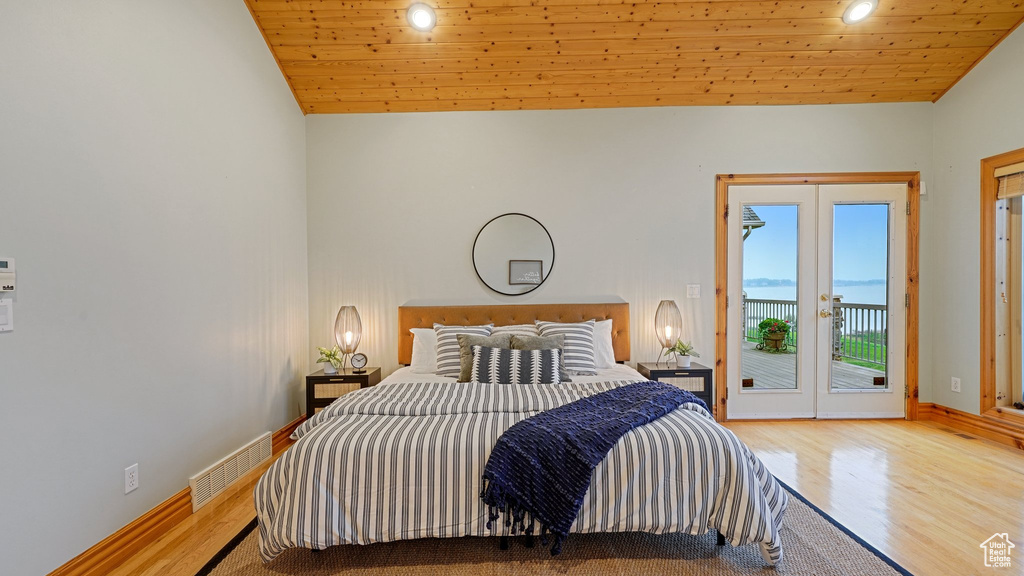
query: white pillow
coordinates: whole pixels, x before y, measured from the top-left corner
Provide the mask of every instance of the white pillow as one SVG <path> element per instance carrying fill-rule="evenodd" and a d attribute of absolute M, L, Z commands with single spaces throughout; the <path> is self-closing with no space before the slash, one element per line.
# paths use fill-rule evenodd
<path fill-rule="evenodd" d="M 597 369 L 603 369 L 614 368 L 616 365 L 615 355 L 612 340 L 612 319 L 595 322 L 594 341 L 595 363 Z"/>
<path fill-rule="evenodd" d="M 410 368 L 412 373 L 423 374 L 432 374 L 436 372 L 437 368 L 437 334 L 433 328 L 413 328 L 409 330 L 414 336 Z"/>

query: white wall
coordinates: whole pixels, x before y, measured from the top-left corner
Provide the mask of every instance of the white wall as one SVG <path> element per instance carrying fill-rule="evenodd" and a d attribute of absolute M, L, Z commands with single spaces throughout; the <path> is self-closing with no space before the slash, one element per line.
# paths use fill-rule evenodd
<path fill-rule="evenodd" d="M 16 331 L 0 335 L 0 437 L 5 439 L 0 489 L 0 554 L 3 574 L 44 575 L 187 486 L 187 478 L 260 433 L 279 428 L 297 416 L 308 353 L 304 121 L 243 1 L 235 0 L 103 2 L 4 2 L 0 17 L 0 255 L 17 258 Z M 142 487 L 123 495 L 123 468 L 138 462 Z"/>
<path fill-rule="evenodd" d="M 977 414 L 980 406 L 979 288 L 980 220 L 980 162 L 983 158 L 1024 147 L 1024 29 L 1019 29 L 1004 41 L 934 106 L 934 180 L 925 214 L 931 225 L 922 238 L 922 251 L 928 272 L 921 282 L 935 293 L 929 308 L 934 335 L 932 347 L 921 359 L 933 366 L 933 388 L 931 396 L 922 399 Z M 962 393 L 952 393 L 949 382 L 952 375 L 962 378 Z"/>
<path fill-rule="evenodd" d="M 307 116 L 307 168 L 310 281 L 310 344 L 330 344 L 334 315 L 342 304 L 357 305 L 366 331 L 360 350 L 388 371 L 396 367 L 397 306 L 410 301 L 479 302 L 560 302 L 598 299 L 607 294 L 630 301 L 634 362 L 655 359 L 658 349 L 651 322 L 660 299 L 675 299 L 684 315 L 684 337 L 693 340 L 705 363 L 714 359 L 714 181 L 717 173 L 884 171 L 929 171 L 931 158 L 931 103 L 886 105 L 614 109 L 599 110 Z M 546 225 L 557 247 L 554 268 L 546 283 L 528 296 L 502 298 L 485 288 L 475 276 L 470 256 L 474 237 L 485 221 L 504 212 L 526 212 Z M 686 300 L 686 285 L 701 285 L 701 300 Z"/>

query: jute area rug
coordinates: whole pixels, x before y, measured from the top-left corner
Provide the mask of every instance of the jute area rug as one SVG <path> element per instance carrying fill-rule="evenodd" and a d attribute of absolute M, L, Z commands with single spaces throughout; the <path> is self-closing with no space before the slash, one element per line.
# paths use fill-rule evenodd
<path fill-rule="evenodd" d="M 512 537 L 509 550 L 500 550 L 497 538 L 428 539 L 358 546 L 338 546 L 316 553 L 306 549 L 288 550 L 269 564 L 262 564 L 257 552 L 257 531 L 244 532 L 196 576 L 367 576 L 371 575 L 424 576 L 528 575 L 551 574 L 574 576 L 639 575 L 687 575 L 718 576 L 750 574 L 800 576 L 882 576 L 910 574 L 793 493 L 783 524 L 783 561 L 773 569 L 762 560 L 757 545 L 716 546 L 714 532 L 701 536 L 678 535 L 653 535 L 641 533 L 570 535 L 560 556 L 554 557 L 538 544 L 532 549 L 524 547 L 521 538 Z"/>

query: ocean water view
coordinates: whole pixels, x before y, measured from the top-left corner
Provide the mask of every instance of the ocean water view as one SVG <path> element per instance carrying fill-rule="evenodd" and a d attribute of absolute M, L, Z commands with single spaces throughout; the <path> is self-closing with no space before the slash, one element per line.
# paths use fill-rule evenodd
<path fill-rule="evenodd" d="M 847 303 L 873 304 L 882 305 L 886 304 L 886 286 L 882 284 L 874 284 L 870 285 L 840 286 L 834 287 L 833 294 L 842 296 L 842 302 Z M 795 300 L 797 287 L 793 286 L 772 286 L 768 287 L 746 286 L 743 289 L 749 299 L 782 300 Z"/>

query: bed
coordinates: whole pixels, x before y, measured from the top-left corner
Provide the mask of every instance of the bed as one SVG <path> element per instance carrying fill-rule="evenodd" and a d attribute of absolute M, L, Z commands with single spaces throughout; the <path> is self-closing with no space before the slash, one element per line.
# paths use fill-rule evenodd
<path fill-rule="evenodd" d="M 366 544 L 421 538 L 508 536 L 510 530 L 501 523 L 487 530 L 488 509 L 480 497 L 483 467 L 498 437 L 513 424 L 540 412 L 645 378 L 625 364 L 616 364 L 590 376 L 572 376 L 572 382 L 546 385 L 500 385 L 466 382 L 400 368 L 376 386 L 346 394 L 302 424 L 293 436 L 297 441 L 268 470 L 255 487 L 261 559 L 268 562 L 289 548 L 322 549 L 341 544 Z M 757 544 L 766 563 L 775 564 L 782 556 L 779 532 L 788 497 L 782 487 L 748 448 L 698 404 L 685 404 L 678 409 L 623 436 L 596 469 L 572 533 L 643 531 L 653 533 L 680 532 L 699 535 L 715 529 L 733 545 Z M 409 329 L 440 323 L 470 325 L 484 320 L 502 326 L 540 319 L 579 321 L 587 318 L 612 319 L 615 360 L 624 361 L 629 356 L 628 305 L 622 304 L 404 308 L 399 310 L 399 363 L 408 364 L 413 352 Z M 565 549 L 571 554 L 571 537 Z"/>

